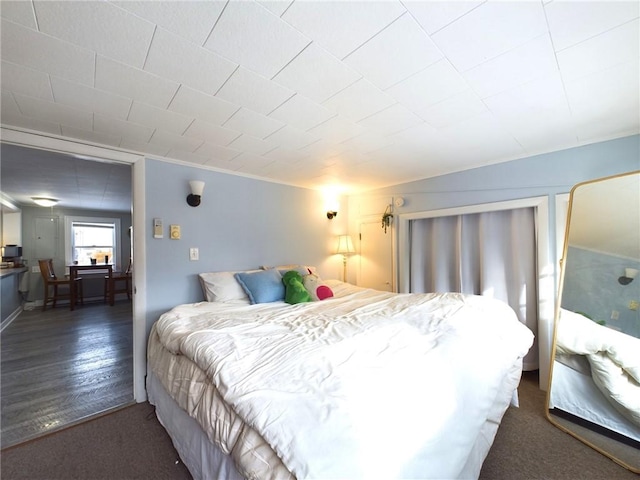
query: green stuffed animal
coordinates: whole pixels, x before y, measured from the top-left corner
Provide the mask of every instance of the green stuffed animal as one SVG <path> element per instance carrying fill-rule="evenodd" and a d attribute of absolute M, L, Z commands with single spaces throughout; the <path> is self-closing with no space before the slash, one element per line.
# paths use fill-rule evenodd
<path fill-rule="evenodd" d="M 304 286 L 302 277 L 300 273 L 294 270 L 292 270 L 285 273 L 282 280 L 285 286 L 285 302 L 289 304 L 294 304 L 306 302 L 311 302 L 312 300 L 311 296 Z"/>

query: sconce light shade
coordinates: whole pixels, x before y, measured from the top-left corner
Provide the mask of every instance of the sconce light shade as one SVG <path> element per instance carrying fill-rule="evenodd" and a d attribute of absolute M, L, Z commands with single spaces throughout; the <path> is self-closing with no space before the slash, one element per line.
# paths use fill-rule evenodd
<path fill-rule="evenodd" d="M 201 202 L 201 198 L 205 184 L 203 181 L 189 181 L 191 192 L 187 197 L 187 202 L 190 206 L 195 207 L 199 206 Z"/>
<path fill-rule="evenodd" d="M 327 218 L 329 219 L 333 219 L 336 215 L 337 217 L 338 212 L 336 211 L 327 211 Z"/>
<path fill-rule="evenodd" d="M 51 207 L 57 204 L 59 200 L 55 199 L 46 197 L 32 197 L 32 199 L 37 205 L 45 207 Z"/>
<path fill-rule="evenodd" d="M 632 282 L 635 277 L 637 276 L 638 272 L 638 270 L 633 268 L 625 268 L 625 275 L 618 278 L 618 282 L 622 285 L 627 285 Z"/>

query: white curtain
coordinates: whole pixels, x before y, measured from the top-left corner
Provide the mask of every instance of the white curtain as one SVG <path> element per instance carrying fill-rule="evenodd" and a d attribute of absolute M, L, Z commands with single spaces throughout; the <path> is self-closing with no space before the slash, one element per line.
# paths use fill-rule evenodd
<path fill-rule="evenodd" d="M 410 221 L 410 291 L 415 293 L 438 292 L 457 292 L 488 296 L 505 301 L 514 309 L 519 319 L 537 336 L 538 317 L 535 214 L 534 207 L 509 210 L 452 216 L 418 219 Z M 524 360 L 525 370 L 538 369 L 538 349 L 536 342 Z"/>

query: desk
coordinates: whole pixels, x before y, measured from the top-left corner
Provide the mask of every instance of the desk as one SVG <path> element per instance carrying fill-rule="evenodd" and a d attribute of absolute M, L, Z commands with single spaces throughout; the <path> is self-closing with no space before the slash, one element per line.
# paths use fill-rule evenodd
<path fill-rule="evenodd" d="M 71 290 L 70 309 L 74 310 L 76 301 L 75 280 L 78 276 L 78 271 L 88 271 L 92 273 L 103 271 L 107 271 L 108 278 L 110 283 L 110 287 L 109 304 L 113 306 L 114 304 L 114 300 L 112 280 L 113 276 L 113 264 L 83 264 L 81 265 L 75 264 L 68 266 L 69 270 L 69 274 L 71 281 Z"/>

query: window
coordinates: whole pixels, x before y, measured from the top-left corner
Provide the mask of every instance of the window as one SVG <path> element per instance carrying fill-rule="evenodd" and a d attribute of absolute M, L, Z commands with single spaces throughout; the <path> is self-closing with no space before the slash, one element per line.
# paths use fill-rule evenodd
<path fill-rule="evenodd" d="M 105 263 L 118 264 L 119 241 L 120 235 L 120 220 L 112 218 L 86 217 L 65 217 L 66 241 L 66 263 L 91 264 L 93 259 L 97 263 Z"/>

